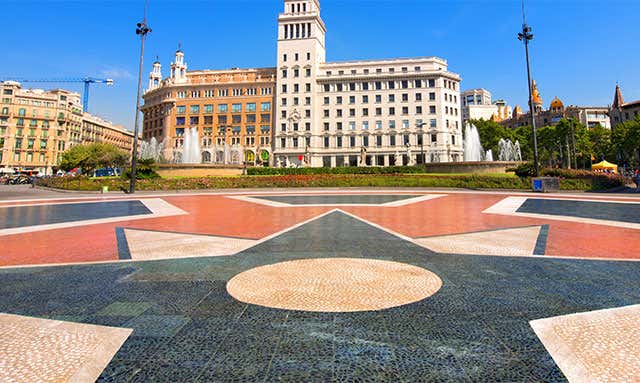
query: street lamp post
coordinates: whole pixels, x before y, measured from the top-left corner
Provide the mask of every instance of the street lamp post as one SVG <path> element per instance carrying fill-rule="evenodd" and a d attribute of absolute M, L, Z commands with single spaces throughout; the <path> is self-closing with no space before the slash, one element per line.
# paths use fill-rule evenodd
<path fill-rule="evenodd" d="M 136 103 L 136 107 L 134 127 L 134 136 L 133 140 L 131 176 L 130 180 L 129 191 L 130 194 L 135 193 L 136 172 L 137 160 L 137 154 L 139 125 L 140 103 L 142 88 L 142 76 L 144 56 L 145 39 L 146 35 L 152 31 L 148 26 L 146 17 L 148 0 L 145 0 L 145 4 L 143 22 L 137 23 L 136 34 L 141 37 L 141 49 L 139 61 L 138 82 Z"/>
<path fill-rule="evenodd" d="M 524 9 L 524 0 L 522 2 L 523 23 L 522 28 L 522 32 L 518 33 L 518 39 L 524 43 L 526 55 L 527 73 L 529 96 L 529 105 L 533 138 L 534 154 L 534 173 L 535 177 L 539 177 L 539 163 L 537 143 L 537 134 L 535 120 L 535 112 L 532 95 L 532 86 L 530 72 L 530 64 L 528 47 L 529 41 L 533 40 L 534 36 L 532 33 L 532 28 L 526 24 L 526 21 Z"/>

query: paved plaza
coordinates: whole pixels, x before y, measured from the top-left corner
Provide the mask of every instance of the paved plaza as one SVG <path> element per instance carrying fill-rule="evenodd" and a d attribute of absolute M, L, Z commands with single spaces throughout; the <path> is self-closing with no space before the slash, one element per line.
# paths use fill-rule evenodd
<path fill-rule="evenodd" d="M 640 377 L 640 288 L 640 199 L 634 196 L 507 193 L 494 192 L 377 190 L 341 191 L 292 190 L 122 196 L 59 196 L 0 201 L 0 348 L 0 381 L 30 382 L 34 380 L 128 382 L 382 381 L 629 382 Z"/>

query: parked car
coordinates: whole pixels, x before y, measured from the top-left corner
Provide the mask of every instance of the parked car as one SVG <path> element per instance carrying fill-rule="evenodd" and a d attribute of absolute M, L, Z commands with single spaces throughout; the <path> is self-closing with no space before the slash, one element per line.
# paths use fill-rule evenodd
<path fill-rule="evenodd" d="M 14 185 L 18 185 L 31 184 L 33 181 L 32 177 L 22 174 L 21 174 L 14 177 L 9 180 L 9 184 Z"/>

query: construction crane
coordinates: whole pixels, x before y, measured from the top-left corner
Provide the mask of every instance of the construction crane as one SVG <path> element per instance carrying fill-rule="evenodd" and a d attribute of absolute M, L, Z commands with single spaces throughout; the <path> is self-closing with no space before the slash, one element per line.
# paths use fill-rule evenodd
<path fill-rule="evenodd" d="M 98 84 L 96 83 L 106 84 L 107 86 L 111 86 L 115 83 L 113 79 L 104 79 L 89 77 L 82 78 L 77 78 L 55 79 L 6 79 L 2 81 L 16 81 L 22 83 L 84 83 L 83 104 L 83 112 L 87 112 L 89 103 L 89 90 L 90 84 Z"/>

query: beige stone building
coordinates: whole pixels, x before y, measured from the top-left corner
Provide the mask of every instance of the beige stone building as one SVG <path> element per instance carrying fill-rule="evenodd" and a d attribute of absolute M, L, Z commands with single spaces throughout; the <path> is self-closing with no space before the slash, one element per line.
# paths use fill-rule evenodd
<path fill-rule="evenodd" d="M 272 160 L 272 135 L 275 76 L 274 68 L 187 71 L 183 50 L 178 50 L 171 66 L 171 75 L 167 78 L 163 78 L 161 64 L 156 61 L 150 74 L 148 88 L 144 95 L 144 106 L 143 139 L 148 142 L 153 138 L 158 142 L 164 142 L 163 157 L 170 162 L 182 162 L 185 155 L 185 146 L 198 150 L 197 162 L 202 163 L 239 165 L 245 162 L 249 164 L 268 163 Z M 197 146 L 188 142 L 191 138 L 190 132 L 197 131 Z"/>
<path fill-rule="evenodd" d="M 284 9 L 278 18 L 276 115 L 274 148 L 277 166 L 309 166 L 318 167 L 413 164 L 423 162 L 439 162 L 462 161 L 462 129 L 460 107 L 460 75 L 449 71 L 446 60 L 436 57 L 400 58 L 338 62 L 327 62 L 325 40 L 327 29 L 321 16 L 319 0 L 283 0 Z"/>
<path fill-rule="evenodd" d="M 100 142 L 112 144 L 125 151 L 130 153 L 132 151 L 134 134 L 130 131 L 126 129 L 121 125 L 114 125 L 113 123 L 92 115 L 88 113 L 84 113 L 82 123 L 82 139 L 83 143 Z"/>
<path fill-rule="evenodd" d="M 55 172 L 62 153 L 77 144 L 92 142 L 103 142 L 104 132 L 114 132 L 113 135 L 133 137 L 133 134 L 83 112 L 79 94 L 61 89 L 46 91 L 38 89 L 23 89 L 20 83 L 10 81 L 0 82 L 0 93 L 2 97 L 0 105 L 0 171 L 5 173 L 31 171 L 49 175 Z M 117 138 L 123 143 L 119 146 L 127 151 L 132 149 L 131 143 L 127 148 L 126 139 Z"/>

